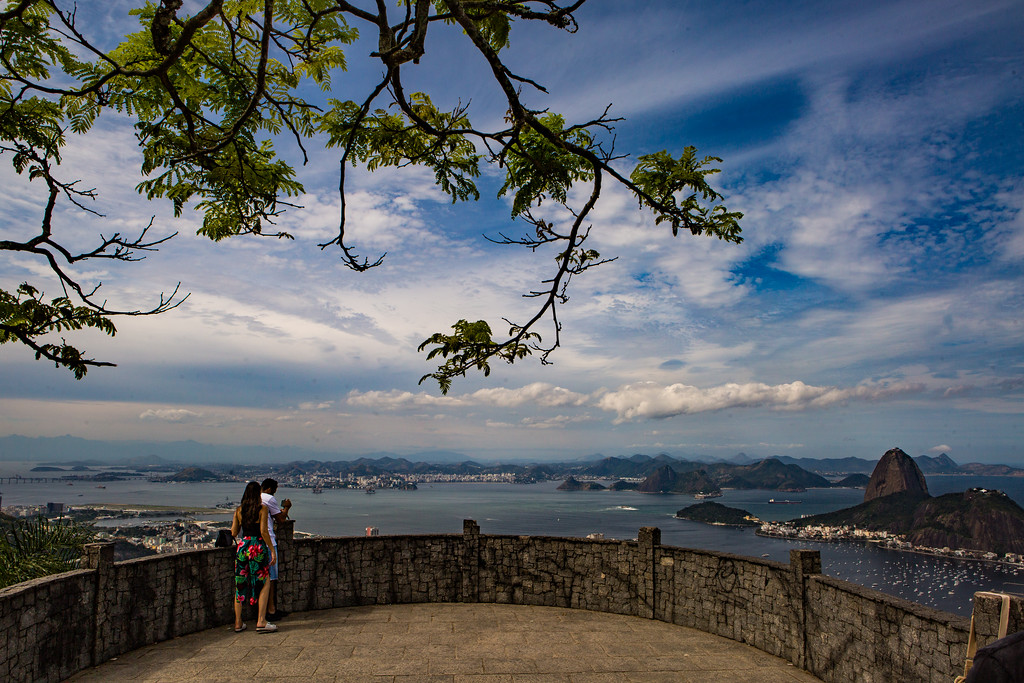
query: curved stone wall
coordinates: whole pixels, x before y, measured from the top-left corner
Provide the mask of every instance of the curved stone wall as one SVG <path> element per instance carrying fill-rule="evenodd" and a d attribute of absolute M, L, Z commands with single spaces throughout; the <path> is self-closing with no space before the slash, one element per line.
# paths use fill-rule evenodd
<path fill-rule="evenodd" d="M 820 574 L 820 557 L 816 551 L 792 550 L 790 565 L 746 557 L 661 545 L 657 528 L 641 528 L 637 541 L 598 541 L 572 538 L 482 535 L 476 523 L 467 520 L 463 534 L 294 539 L 291 524 L 279 525 L 278 538 L 282 565 L 279 603 L 290 612 L 360 605 L 427 602 L 482 602 L 557 606 L 631 615 L 691 627 L 746 643 L 789 661 L 828 681 L 949 680 L 963 668 L 969 621 Z M 20 584 L 0 591 L 0 637 L 4 643 L 0 681 L 59 681 L 82 669 L 144 645 L 232 622 L 232 551 L 212 549 L 113 563 L 111 543 L 89 545 L 84 569 Z M 999 600 L 976 599 L 975 612 L 982 645 L 993 637 Z M 1024 604 L 1014 599 L 1010 631 L 1024 628 Z"/>

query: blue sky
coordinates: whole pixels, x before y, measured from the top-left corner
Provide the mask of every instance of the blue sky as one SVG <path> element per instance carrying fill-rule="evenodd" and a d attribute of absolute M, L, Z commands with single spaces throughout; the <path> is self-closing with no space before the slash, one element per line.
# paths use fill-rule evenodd
<path fill-rule="evenodd" d="M 563 344 L 547 367 L 530 360 L 457 382 L 448 396 L 417 380 L 431 368 L 415 346 L 458 319 L 526 318 L 531 303 L 520 298 L 550 271 L 548 256 L 490 244 L 482 236 L 525 229 L 509 223 L 509 204 L 493 198 L 494 177 L 483 181 L 492 194 L 474 205 L 450 205 L 423 172 L 354 173 L 350 180 L 351 235 L 361 254 L 389 253 L 383 267 L 357 275 L 314 246 L 337 225 L 337 152 L 313 145 L 310 164 L 299 170 L 308 194 L 280 222 L 297 241 L 234 240 L 216 245 L 195 236 L 197 213 L 173 219 L 168 206 L 137 197 L 139 155 L 126 123 L 110 116 L 66 151 L 67 173 L 99 188 L 101 221 L 68 211 L 59 218 L 65 239 L 85 244 L 98 232 L 131 231 L 156 216 L 154 229 L 181 234 L 158 253 L 129 265 L 88 264 L 79 272 L 119 305 L 142 308 L 180 281 L 189 301 L 165 316 L 121 320 L 116 338 L 83 338 L 86 351 L 119 367 L 95 369 L 81 382 L 10 344 L 0 349 L 0 434 L 286 446 L 323 451 L 331 460 L 376 451 L 454 450 L 478 459 L 560 459 L 595 453 L 733 456 L 877 457 L 894 445 L 916 455 L 946 452 L 957 460 L 1024 464 L 1024 276 L 1024 15 L 1018 2 L 951 1 L 792 3 L 591 0 L 577 15 L 580 31 L 571 36 L 543 27 L 515 25 L 507 61 L 513 71 L 543 83 L 551 94 L 528 93 L 528 103 L 579 120 L 595 118 L 610 102 L 618 123 L 616 149 L 634 155 L 690 145 L 724 159 L 716 182 L 731 209 L 743 211 L 743 245 L 668 234 L 617 188 L 608 185 L 594 218 L 593 247 L 619 259 L 576 279 L 563 310 Z M 483 125 L 502 116 L 501 100 L 480 59 L 465 51 L 456 33 L 430 36 L 421 69 L 405 76 L 407 91 L 426 90 L 440 106 L 471 101 L 470 117 Z M 14 175 L 6 160 L 0 171 L 0 234 L 21 235 L 38 210 L 39 191 Z M 349 49 L 350 71 L 335 78 L 336 93 L 359 100 L 378 74 L 361 56 L 374 47 L 363 41 Z M 8 288 L 26 279 L 46 284 L 40 263 L 0 253 L 0 277 Z M 125 3 L 104 4 L 108 15 L 96 31 L 122 25 Z"/>

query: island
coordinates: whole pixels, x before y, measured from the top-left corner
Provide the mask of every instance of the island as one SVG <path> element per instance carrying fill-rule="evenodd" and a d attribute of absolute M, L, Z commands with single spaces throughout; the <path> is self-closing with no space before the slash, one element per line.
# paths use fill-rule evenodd
<path fill-rule="evenodd" d="M 746 527 L 759 527 L 762 522 L 745 510 L 730 507 L 714 502 L 702 502 L 680 509 L 676 514 L 677 518 L 717 525 L 741 526 Z"/>
<path fill-rule="evenodd" d="M 562 484 L 557 487 L 557 490 L 566 491 L 601 491 L 606 490 L 606 487 L 596 482 L 589 481 L 587 482 L 582 482 L 578 480 L 573 476 L 569 476 Z"/>
<path fill-rule="evenodd" d="M 222 477 L 209 470 L 197 467 L 187 467 L 177 473 L 161 479 L 162 481 L 175 482 L 200 482 L 221 481 Z"/>

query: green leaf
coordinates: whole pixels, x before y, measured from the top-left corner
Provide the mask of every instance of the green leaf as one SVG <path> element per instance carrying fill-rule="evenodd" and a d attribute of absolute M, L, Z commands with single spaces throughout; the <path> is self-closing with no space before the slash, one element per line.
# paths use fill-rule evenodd
<path fill-rule="evenodd" d="M 531 127 L 520 132 L 514 144 L 510 146 L 505 156 L 506 178 L 498 193 L 499 197 L 513 191 L 512 216 L 519 216 L 548 197 L 559 203 L 565 204 L 569 188 L 576 182 L 593 179 L 593 167 L 588 160 L 564 146 L 555 143 Z M 539 119 L 539 123 L 559 140 L 587 150 L 593 145 L 592 137 L 588 131 L 581 129 L 566 130 L 563 117 L 556 114 L 547 114 Z"/>
<path fill-rule="evenodd" d="M 688 145 L 678 159 L 663 151 L 638 157 L 639 162 L 630 177 L 640 191 L 636 194 L 641 205 L 654 210 L 657 225 L 668 221 L 675 236 L 681 228 L 689 230 L 692 234 L 714 236 L 729 242 L 741 243 L 739 220 L 743 213 L 729 211 L 722 205 L 712 204 L 723 197 L 706 182 L 706 176 L 718 173 L 721 169 L 708 167 L 713 163 L 721 163 L 721 158 L 709 156 L 697 160 L 695 147 Z"/>
<path fill-rule="evenodd" d="M 48 520 L 42 516 L 31 520 L 11 520 L 0 523 L 0 588 L 48 575 L 78 568 L 84 545 L 94 538 L 95 532 L 91 525 L 85 525 L 64 519 Z"/>

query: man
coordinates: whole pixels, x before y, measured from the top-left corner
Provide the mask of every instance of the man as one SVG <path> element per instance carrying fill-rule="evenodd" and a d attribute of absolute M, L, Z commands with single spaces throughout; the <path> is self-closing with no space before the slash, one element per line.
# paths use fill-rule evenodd
<path fill-rule="evenodd" d="M 288 518 L 289 511 L 292 504 L 289 498 L 279 504 L 275 496 L 279 482 L 271 478 L 267 478 L 261 484 L 261 491 L 262 503 L 268 510 L 268 531 L 279 561 L 270 567 L 270 587 L 267 608 L 267 618 L 276 621 L 286 616 L 285 612 L 277 612 L 276 607 L 276 583 L 279 575 L 280 555 L 278 551 L 275 530 L 275 522 L 281 522 Z"/>

